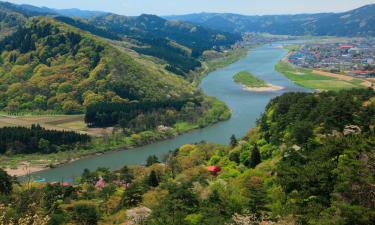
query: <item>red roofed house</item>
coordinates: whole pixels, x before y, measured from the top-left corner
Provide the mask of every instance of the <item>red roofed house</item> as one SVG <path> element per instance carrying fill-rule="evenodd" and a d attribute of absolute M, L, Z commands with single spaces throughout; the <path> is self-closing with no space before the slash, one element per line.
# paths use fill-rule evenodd
<path fill-rule="evenodd" d="M 71 185 L 71 183 L 67 182 L 63 182 L 62 185 L 64 187 L 70 187 Z"/>
<path fill-rule="evenodd" d="M 106 183 L 102 178 L 100 179 L 96 182 L 95 187 L 97 189 L 103 189 L 106 185 Z"/>
<path fill-rule="evenodd" d="M 208 171 L 212 173 L 213 175 L 217 175 L 221 170 L 221 167 L 219 166 L 209 166 L 208 169 Z"/>
<path fill-rule="evenodd" d="M 350 49 L 354 47 L 355 46 L 349 45 L 341 45 L 340 48 L 343 49 Z"/>

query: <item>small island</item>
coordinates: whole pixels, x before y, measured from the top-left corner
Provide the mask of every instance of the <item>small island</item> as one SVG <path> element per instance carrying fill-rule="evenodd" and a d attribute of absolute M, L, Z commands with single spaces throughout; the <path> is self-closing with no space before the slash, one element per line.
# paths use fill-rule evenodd
<path fill-rule="evenodd" d="M 283 87 L 274 85 L 267 83 L 264 81 L 257 78 L 252 74 L 246 71 L 242 71 L 242 72 L 237 73 L 233 78 L 235 82 L 241 84 L 245 90 L 252 91 L 260 92 L 271 91 L 277 91 L 283 89 Z"/>

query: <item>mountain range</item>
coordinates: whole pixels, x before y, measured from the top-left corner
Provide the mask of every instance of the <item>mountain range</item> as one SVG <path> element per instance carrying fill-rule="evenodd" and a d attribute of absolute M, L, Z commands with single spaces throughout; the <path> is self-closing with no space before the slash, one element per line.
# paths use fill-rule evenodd
<path fill-rule="evenodd" d="M 341 13 L 328 13 L 308 14 L 286 15 L 249 16 L 236 14 L 224 13 L 204 13 L 170 16 L 163 17 L 170 20 L 186 21 L 197 24 L 213 29 L 229 32 L 236 32 L 240 33 L 247 32 L 253 32 L 268 33 L 282 35 L 302 35 L 331 36 L 375 36 L 375 4 L 364 6 L 360 8 Z"/>

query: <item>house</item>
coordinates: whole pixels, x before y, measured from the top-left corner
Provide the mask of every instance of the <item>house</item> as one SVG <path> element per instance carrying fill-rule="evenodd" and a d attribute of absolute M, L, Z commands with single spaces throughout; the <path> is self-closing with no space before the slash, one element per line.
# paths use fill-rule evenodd
<path fill-rule="evenodd" d="M 212 173 L 213 175 L 217 175 L 221 170 L 221 167 L 219 166 L 209 166 L 208 169 L 208 171 Z"/>
<path fill-rule="evenodd" d="M 106 185 L 106 181 L 105 183 L 104 179 L 101 178 L 96 182 L 95 187 L 95 188 L 100 190 L 104 188 Z"/>

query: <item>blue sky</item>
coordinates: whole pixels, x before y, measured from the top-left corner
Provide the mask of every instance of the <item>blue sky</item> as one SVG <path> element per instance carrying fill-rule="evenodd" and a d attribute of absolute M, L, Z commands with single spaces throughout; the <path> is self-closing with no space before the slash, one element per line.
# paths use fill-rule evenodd
<path fill-rule="evenodd" d="M 163 15 L 181 14 L 197 12 L 228 12 L 245 14 L 250 15 L 279 14 L 311 13 L 320 12 L 339 12 L 351 9 L 368 4 L 375 3 L 375 0 L 7 0 L 14 3 L 23 3 L 41 6 L 45 6 L 55 8 L 78 8 L 82 9 L 106 11 L 112 12 L 125 15 L 138 15 L 144 13 Z"/>

